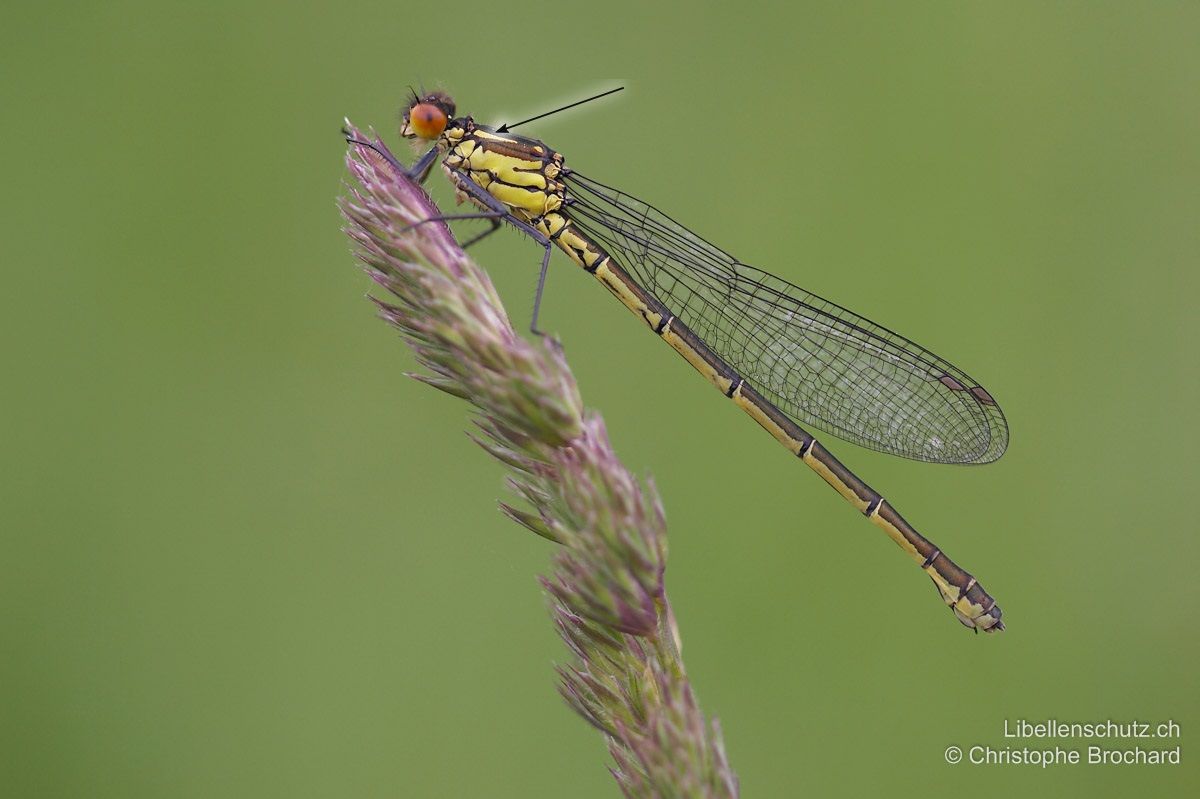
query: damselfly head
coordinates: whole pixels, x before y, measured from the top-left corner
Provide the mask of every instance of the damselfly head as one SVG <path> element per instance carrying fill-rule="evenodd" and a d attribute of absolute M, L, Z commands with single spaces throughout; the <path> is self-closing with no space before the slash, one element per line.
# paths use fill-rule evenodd
<path fill-rule="evenodd" d="M 454 115 L 456 107 L 452 98 L 443 92 L 433 91 L 421 96 L 413 92 L 403 113 L 400 135 L 406 138 L 419 138 L 429 140 L 437 139 L 445 129 L 449 121 Z"/>

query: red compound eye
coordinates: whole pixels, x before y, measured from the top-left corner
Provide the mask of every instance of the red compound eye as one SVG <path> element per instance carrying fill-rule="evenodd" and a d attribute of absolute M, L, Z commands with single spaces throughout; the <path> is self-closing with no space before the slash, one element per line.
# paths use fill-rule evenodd
<path fill-rule="evenodd" d="M 430 140 L 435 139 L 445 130 L 448 120 L 445 112 L 435 105 L 428 103 L 418 103 L 411 108 L 409 114 L 409 127 L 419 138 Z"/>

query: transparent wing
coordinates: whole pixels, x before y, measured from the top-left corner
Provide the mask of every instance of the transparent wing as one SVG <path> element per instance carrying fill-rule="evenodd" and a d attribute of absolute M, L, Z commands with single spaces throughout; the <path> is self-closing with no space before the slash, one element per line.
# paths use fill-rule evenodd
<path fill-rule="evenodd" d="M 757 389 L 788 415 L 868 448 L 918 460 L 949 463 L 987 463 L 1000 457 L 1008 443 L 1008 425 L 993 396 L 960 369 L 913 342 L 842 307 L 761 270 L 742 263 L 642 201 L 571 171 L 564 174 L 571 217 L 577 226 L 604 247 L 615 260 Z"/>

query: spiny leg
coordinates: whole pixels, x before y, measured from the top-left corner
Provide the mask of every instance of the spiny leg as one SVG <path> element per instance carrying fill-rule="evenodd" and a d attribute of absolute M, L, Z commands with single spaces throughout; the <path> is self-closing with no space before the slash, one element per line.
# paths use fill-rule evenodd
<path fill-rule="evenodd" d="M 531 321 L 530 325 L 530 329 L 533 334 L 544 337 L 546 334 L 539 330 L 537 326 L 541 302 L 546 281 L 551 253 L 551 246 L 549 241 L 547 240 L 541 265 L 536 289 Z"/>
<path fill-rule="evenodd" d="M 436 145 L 420 157 L 411 168 L 406 168 L 389 152 L 374 143 L 355 138 L 347 129 L 343 127 L 342 132 L 348 143 L 369 148 L 383 159 L 401 176 L 418 183 L 424 183 L 438 154 L 438 149 Z"/>
<path fill-rule="evenodd" d="M 491 224 L 490 228 L 480 233 L 460 245 L 464 250 L 493 233 L 501 227 L 501 220 L 497 218 L 491 218 Z"/>
<path fill-rule="evenodd" d="M 440 215 L 421 220 L 404 228 L 399 232 L 406 232 L 427 223 L 475 219 L 491 219 L 495 224 L 492 230 L 486 231 L 489 235 L 501 221 L 507 221 L 522 232 L 527 234 L 541 245 L 547 248 L 551 247 L 549 239 L 527 223 L 513 216 L 501 203 L 501 208 L 492 208 L 475 213 L 465 214 Z"/>
<path fill-rule="evenodd" d="M 508 206 L 474 182 L 460 176 L 454 175 L 454 183 L 459 190 L 468 195 L 488 211 L 477 215 L 476 218 L 493 218 L 507 222 L 535 240 L 539 245 L 550 246 L 550 240 L 530 224 L 514 216 Z"/>
<path fill-rule="evenodd" d="M 464 214 L 442 215 L 427 218 L 414 223 L 402 228 L 399 232 L 404 233 L 426 224 L 434 222 L 441 222 L 476 219 L 488 219 L 494 221 L 498 227 L 499 220 L 507 216 L 506 212 L 490 211 L 483 211 L 476 213 Z"/>
<path fill-rule="evenodd" d="M 546 333 L 537 328 L 537 323 L 541 301 L 547 276 L 552 247 L 551 241 L 529 225 L 514 217 L 507 211 L 490 210 L 471 214 L 442 215 L 428 218 L 402 228 L 401 233 L 407 232 L 427 223 L 474 219 L 489 219 L 494 223 L 491 229 L 460 246 L 464 247 L 495 231 L 499 226 L 502 219 L 509 222 L 528 234 L 544 247 L 544 253 L 540 268 L 530 328 L 531 332 L 540 337 L 547 337 Z"/>
<path fill-rule="evenodd" d="M 479 203 L 487 207 L 497 214 L 496 218 L 497 222 L 502 219 L 528 235 L 544 249 L 539 275 L 530 327 L 531 332 L 540 337 L 547 337 L 545 333 L 537 328 L 537 322 L 553 245 L 551 240 L 531 225 L 515 217 L 506 205 L 487 191 L 470 180 L 460 179 L 454 182 L 463 192 L 468 194 Z M 472 243 L 493 232 L 498 224 L 494 228 L 471 240 Z"/>

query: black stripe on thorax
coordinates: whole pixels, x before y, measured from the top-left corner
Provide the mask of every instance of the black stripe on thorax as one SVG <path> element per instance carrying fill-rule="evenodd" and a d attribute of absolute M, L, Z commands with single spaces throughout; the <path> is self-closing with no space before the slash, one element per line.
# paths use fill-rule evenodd
<path fill-rule="evenodd" d="M 553 193 L 542 187 L 521 185 L 508 182 L 499 178 L 496 173 L 490 170 L 473 170 L 468 170 L 468 174 L 471 180 L 482 187 L 484 186 L 476 176 L 479 175 L 487 175 L 489 178 L 489 184 L 497 184 L 517 190 L 522 190 L 532 193 L 538 193 L 553 197 Z"/>

